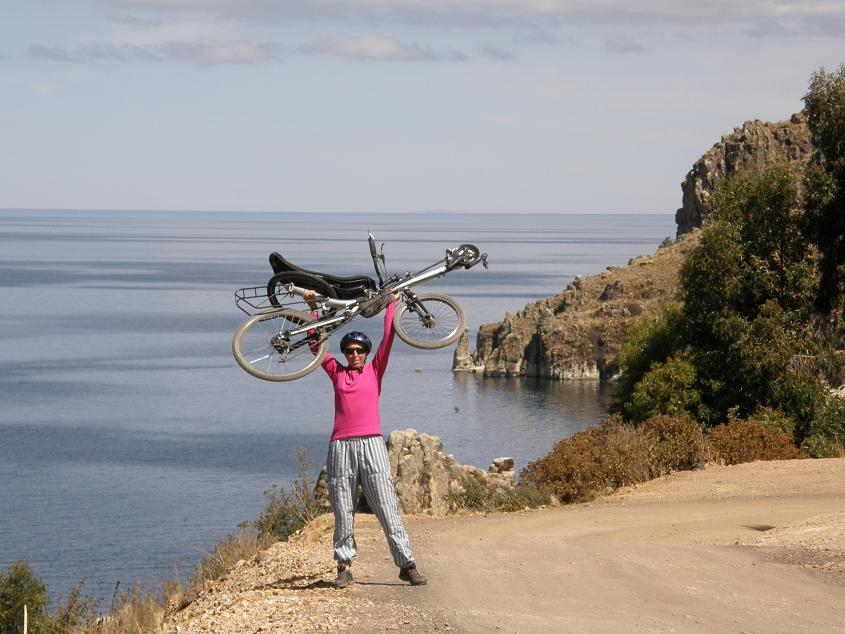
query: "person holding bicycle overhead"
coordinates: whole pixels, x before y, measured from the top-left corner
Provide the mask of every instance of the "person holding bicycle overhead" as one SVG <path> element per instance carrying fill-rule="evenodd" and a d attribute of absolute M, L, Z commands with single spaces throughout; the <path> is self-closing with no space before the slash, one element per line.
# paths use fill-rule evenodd
<path fill-rule="evenodd" d="M 355 331 L 346 333 L 339 344 L 347 362 L 345 366 L 328 353 L 321 365 L 331 381 L 334 389 L 335 414 L 334 425 L 327 457 L 328 490 L 335 521 L 333 540 L 334 558 L 337 563 L 336 587 L 344 588 L 353 582 L 351 563 L 357 551 L 354 534 L 354 499 L 357 483 L 361 483 L 365 497 L 383 529 L 394 562 L 400 569 L 399 578 L 415 586 L 427 584 L 426 578 L 417 570 L 409 539 L 401 518 L 389 461 L 380 426 L 379 401 L 382 383 L 394 337 L 393 321 L 397 297 L 396 293 L 386 308 L 383 337 L 370 363 L 366 361 L 373 345 L 366 334 Z M 309 290 L 302 296 L 312 310 L 316 312 L 315 292 Z"/>

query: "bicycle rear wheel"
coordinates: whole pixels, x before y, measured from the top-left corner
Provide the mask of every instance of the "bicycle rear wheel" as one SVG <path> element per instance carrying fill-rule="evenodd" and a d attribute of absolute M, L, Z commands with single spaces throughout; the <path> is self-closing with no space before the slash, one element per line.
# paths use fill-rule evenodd
<path fill-rule="evenodd" d="M 398 336 L 409 345 L 422 349 L 437 349 L 447 346 L 457 340 L 466 326 L 466 316 L 462 307 L 456 300 L 445 294 L 428 293 L 418 295 L 416 301 L 411 305 L 402 302 L 398 307 L 394 317 L 394 327 Z"/>
<path fill-rule="evenodd" d="M 331 285 L 319 277 L 308 273 L 293 271 L 283 271 L 273 276 L 268 283 L 267 288 L 267 292 L 270 302 L 274 306 L 280 306 L 279 297 L 284 297 L 287 293 L 285 285 L 292 283 L 299 287 L 314 290 L 317 294 L 332 298 L 337 298 L 337 292 Z"/>
<path fill-rule="evenodd" d="M 254 315 L 243 322 L 235 334 L 232 343 L 233 354 L 238 365 L 251 375 L 264 380 L 281 382 L 298 379 L 310 373 L 318 367 L 325 357 L 328 349 L 328 342 L 316 331 L 308 331 L 295 335 L 289 335 L 289 331 L 305 327 L 314 320 L 304 313 L 287 309 L 279 309 Z"/>

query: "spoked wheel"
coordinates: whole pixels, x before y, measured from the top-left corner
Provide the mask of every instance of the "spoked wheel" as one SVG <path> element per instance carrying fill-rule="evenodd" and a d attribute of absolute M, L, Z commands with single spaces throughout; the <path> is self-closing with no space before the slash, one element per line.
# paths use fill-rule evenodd
<path fill-rule="evenodd" d="M 283 297 L 287 294 L 285 285 L 292 283 L 299 287 L 314 290 L 317 294 L 332 298 L 337 298 L 337 294 L 334 288 L 329 284 L 319 277 L 306 273 L 293 271 L 289 272 L 285 271 L 274 275 L 267 284 L 267 294 L 272 305 L 277 306 L 282 305 L 278 298 Z"/>
<path fill-rule="evenodd" d="M 256 314 L 243 322 L 235 334 L 232 343 L 233 354 L 237 362 L 246 372 L 260 379 L 271 381 L 288 381 L 300 378 L 310 373 L 320 365 L 328 351 L 328 342 L 315 331 L 307 331 L 294 335 L 287 334 L 292 330 L 303 328 L 313 321 L 309 316 L 303 313 L 287 309 L 279 309 L 268 312 Z"/>
<path fill-rule="evenodd" d="M 398 307 L 394 317 L 394 325 L 397 335 L 409 345 L 423 349 L 436 349 L 444 347 L 457 340 L 466 326 L 466 315 L 461 305 L 448 295 L 431 293 L 418 295 L 416 301 L 411 305 L 402 302 Z"/>

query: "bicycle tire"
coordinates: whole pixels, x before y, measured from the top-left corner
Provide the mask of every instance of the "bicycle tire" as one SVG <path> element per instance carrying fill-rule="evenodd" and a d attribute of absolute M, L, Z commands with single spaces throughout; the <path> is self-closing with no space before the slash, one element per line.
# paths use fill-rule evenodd
<path fill-rule="evenodd" d="M 243 321 L 232 339 L 232 351 L 238 365 L 252 376 L 264 380 L 278 382 L 295 380 L 311 373 L 321 364 L 328 351 L 328 343 L 325 337 L 320 336 L 312 331 L 298 335 L 294 341 L 286 340 L 281 334 L 288 330 L 305 326 L 314 320 L 305 313 L 288 309 L 277 309 L 256 314 Z M 315 353 L 310 347 L 316 343 L 317 348 Z"/>
<path fill-rule="evenodd" d="M 457 340 L 465 329 L 467 321 L 465 311 L 459 303 L 448 295 L 435 293 L 418 294 L 417 302 L 423 305 L 433 319 L 432 323 L 424 323 L 423 317 L 412 311 L 406 303 L 401 303 L 397 308 L 394 318 L 394 327 L 399 338 L 409 345 L 421 349 L 437 349 L 445 347 Z"/>
<path fill-rule="evenodd" d="M 281 287 L 286 284 L 293 283 L 297 286 L 315 291 L 317 294 L 334 299 L 338 297 L 335 288 L 319 277 L 308 273 L 293 271 L 284 271 L 273 275 L 267 285 L 267 293 L 270 303 L 274 306 L 281 307 L 277 296 L 287 294 Z"/>

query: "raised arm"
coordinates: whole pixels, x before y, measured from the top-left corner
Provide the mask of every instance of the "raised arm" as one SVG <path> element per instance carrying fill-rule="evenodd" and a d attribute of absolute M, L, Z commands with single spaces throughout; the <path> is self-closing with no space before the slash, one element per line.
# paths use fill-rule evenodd
<path fill-rule="evenodd" d="M 395 333 L 393 322 L 395 313 L 397 296 L 395 295 L 385 310 L 384 327 L 384 332 L 383 337 L 375 354 L 372 361 L 372 365 L 377 375 L 382 378 L 386 369 Z"/>
<path fill-rule="evenodd" d="M 321 366 L 331 377 L 337 370 L 338 362 L 328 351 L 321 364 Z M 317 305 L 314 299 L 316 293 L 312 290 L 308 290 L 304 293 L 303 298 L 308 304 L 311 311 L 310 315 L 315 321 L 318 317 L 317 310 Z M 316 355 L 318 348 L 317 344 L 313 342 L 310 345 L 311 352 Z M 316 331 L 309 331 L 309 335 Z"/>

